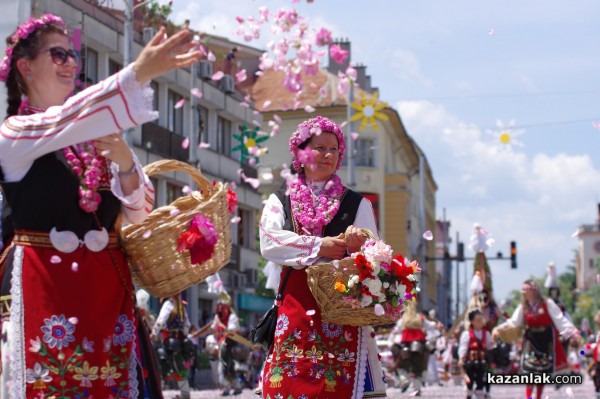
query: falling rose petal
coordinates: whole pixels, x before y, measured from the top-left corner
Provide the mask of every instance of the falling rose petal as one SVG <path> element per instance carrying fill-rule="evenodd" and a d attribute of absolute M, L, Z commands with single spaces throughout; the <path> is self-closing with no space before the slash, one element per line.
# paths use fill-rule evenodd
<path fill-rule="evenodd" d="M 187 185 L 186 185 L 182 188 L 182 192 L 187 195 L 188 194 L 193 190 Z"/>
<path fill-rule="evenodd" d="M 243 17 L 237 16 L 234 18 L 236 19 L 238 23 L 243 24 L 245 20 L 244 19 Z"/>
<path fill-rule="evenodd" d="M 575 238 L 575 237 L 579 236 L 579 229 L 577 229 L 571 236 L 571 238 Z"/>
<path fill-rule="evenodd" d="M 174 108 L 177 109 L 182 108 L 185 103 L 185 99 L 183 99 L 179 100 L 175 105 Z"/>
<path fill-rule="evenodd" d="M 112 152 L 109 150 L 105 150 L 101 151 L 100 155 L 104 156 L 105 157 L 106 157 Z"/>
<path fill-rule="evenodd" d="M 305 112 L 310 113 L 314 112 L 315 110 L 315 108 L 310 105 L 306 105 L 304 108 Z"/>
<path fill-rule="evenodd" d="M 237 186 L 238 185 L 234 182 L 230 182 L 229 184 L 231 189 L 234 190 L 236 190 Z"/>
<path fill-rule="evenodd" d="M 79 267 L 78 263 L 77 262 L 73 262 L 71 266 L 71 270 L 74 272 L 77 272 Z"/>
<path fill-rule="evenodd" d="M 597 274 L 596 276 L 596 280 L 597 284 L 600 284 L 600 274 Z"/>
<path fill-rule="evenodd" d="M 200 142 L 198 146 L 198 147 L 202 149 L 207 148 L 211 147 L 209 143 L 201 142 Z"/>
<path fill-rule="evenodd" d="M 256 158 L 249 158 L 248 160 L 248 164 L 251 166 L 255 166 L 256 164 Z"/>
<path fill-rule="evenodd" d="M 248 108 L 249 106 L 249 104 L 247 102 L 243 101 L 238 104 L 242 107 L 244 107 Z"/>
<path fill-rule="evenodd" d="M 192 88 L 191 90 L 191 94 L 197 98 L 200 99 L 203 97 L 203 94 L 200 89 L 196 88 Z"/>
<path fill-rule="evenodd" d="M 208 55 L 207 56 L 207 60 L 211 62 L 217 61 L 216 60 L 216 58 L 212 51 L 209 51 Z"/>
<path fill-rule="evenodd" d="M 184 149 L 188 149 L 190 142 L 189 138 L 186 138 L 182 141 L 181 146 Z"/>
<path fill-rule="evenodd" d="M 67 320 L 72 324 L 74 325 L 78 324 L 78 318 L 76 317 L 71 317 Z"/>
<path fill-rule="evenodd" d="M 312 316 L 317 312 L 313 309 L 309 309 L 311 310 L 307 310 L 306 313 L 307 316 Z"/>
<path fill-rule="evenodd" d="M 335 268 L 339 268 L 339 260 L 335 260 L 332 262 Z"/>
<path fill-rule="evenodd" d="M 148 230 L 144 232 L 142 236 L 145 239 L 149 238 L 151 236 L 152 232 L 152 230 Z"/>
<path fill-rule="evenodd" d="M 246 70 L 244 69 L 241 70 L 235 74 L 237 82 L 242 82 L 246 80 L 247 78 Z"/>
<path fill-rule="evenodd" d="M 217 81 L 221 80 L 224 76 L 224 73 L 221 71 L 217 71 L 217 72 L 213 74 L 211 78 L 213 81 Z"/>
<path fill-rule="evenodd" d="M 223 286 L 223 282 L 220 280 L 218 280 L 212 285 L 216 288 L 222 287 Z"/>
<path fill-rule="evenodd" d="M 378 303 L 379 304 L 375 304 L 374 308 L 374 312 L 376 316 L 383 316 L 385 313 L 384 309 L 382 305 Z"/>
<path fill-rule="evenodd" d="M 173 217 L 177 216 L 181 211 L 179 210 L 181 209 L 175 208 L 170 211 L 170 216 Z"/>
<path fill-rule="evenodd" d="M 350 135 L 353 141 L 356 141 L 359 136 L 359 134 L 355 132 L 351 132 Z"/>
<path fill-rule="evenodd" d="M 262 125 L 259 121 L 255 120 L 252 121 L 252 122 L 255 126 L 259 127 L 263 126 Z"/>
<path fill-rule="evenodd" d="M 565 391 L 566 395 L 570 398 L 574 398 L 574 395 L 571 387 L 567 387 Z"/>
<path fill-rule="evenodd" d="M 592 122 L 592 126 L 597 129 L 600 130 L 600 122 L 594 122 L 596 121 Z"/>
<path fill-rule="evenodd" d="M 267 111 L 270 106 L 272 102 L 271 100 L 265 100 L 263 104 L 263 109 Z"/>
<path fill-rule="evenodd" d="M 347 125 L 347 121 L 345 121 L 340 124 L 340 128 L 342 128 L 342 129 Z"/>
<path fill-rule="evenodd" d="M 495 32 L 493 28 L 489 28 L 491 29 L 488 29 L 488 35 L 492 36 L 496 33 Z"/>
<path fill-rule="evenodd" d="M 427 231 L 423 233 L 423 238 L 426 240 L 431 241 L 433 238 L 433 233 L 429 230 L 427 230 Z"/>
<path fill-rule="evenodd" d="M 230 220 L 231 224 L 236 224 L 240 222 L 241 221 L 241 217 L 240 216 L 236 216 L 234 217 Z"/>
<path fill-rule="evenodd" d="M 53 264 L 57 264 L 61 262 L 62 260 L 58 255 L 54 255 L 50 258 L 50 262 Z"/>
<path fill-rule="evenodd" d="M 273 120 L 279 124 L 283 123 L 281 118 L 278 114 L 274 114 L 273 116 Z"/>

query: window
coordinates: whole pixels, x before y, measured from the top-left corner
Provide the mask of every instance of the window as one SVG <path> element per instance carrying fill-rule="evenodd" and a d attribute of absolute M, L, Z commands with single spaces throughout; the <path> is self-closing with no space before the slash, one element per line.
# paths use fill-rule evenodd
<path fill-rule="evenodd" d="M 166 203 L 169 204 L 171 203 L 178 198 L 182 196 L 182 186 L 169 182 L 167 182 L 166 187 Z"/>
<path fill-rule="evenodd" d="M 150 176 L 149 179 L 153 187 L 155 193 L 154 194 L 154 202 L 153 209 L 155 209 L 159 206 L 157 202 L 158 192 L 158 190 L 159 180 L 155 177 Z"/>
<path fill-rule="evenodd" d="M 175 105 L 184 98 L 177 93 L 170 91 L 168 93 L 168 102 L 167 106 L 168 114 L 167 128 L 176 134 L 183 135 L 183 107 L 175 108 Z"/>
<path fill-rule="evenodd" d="M 232 136 L 231 127 L 231 121 L 219 116 L 217 120 L 217 128 L 216 132 L 217 134 L 217 148 L 219 152 L 225 155 L 229 156 L 231 153 L 231 140 Z"/>
<path fill-rule="evenodd" d="M 238 239 L 237 244 L 246 248 L 253 249 L 255 248 L 255 222 L 254 224 L 255 211 L 238 208 L 238 216 L 240 217 L 240 221 L 237 226 L 238 230 Z"/>
<path fill-rule="evenodd" d="M 198 132 L 199 142 L 209 142 L 208 135 L 208 109 L 197 104 L 196 111 L 198 114 Z"/>
<path fill-rule="evenodd" d="M 355 143 L 355 166 L 376 167 L 375 156 L 375 139 L 358 139 Z"/>
<path fill-rule="evenodd" d="M 150 81 L 150 86 L 153 91 L 153 109 L 155 110 L 159 110 L 159 84 L 154 81 Z"/>
<path fill-rule="evenodd" d="M 109 61 L 109 76 L 114 74 L 118 72 L 118 71 L 122 69 L 122 64 L 119 63 L 111 59 Z"/>
<path fill-rule="evenodd" d="M 86 79 L 90 79 L 91 83 L 93 84 L 98 82 L 98 53 L 94 50 L 84 45 L 81 52 L 81 74 L 84 79 L 79 78 L 83 83 Z"/>

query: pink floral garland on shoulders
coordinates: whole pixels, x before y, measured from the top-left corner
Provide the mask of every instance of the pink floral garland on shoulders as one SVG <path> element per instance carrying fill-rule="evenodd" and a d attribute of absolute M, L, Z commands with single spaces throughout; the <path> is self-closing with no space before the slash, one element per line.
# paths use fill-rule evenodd
<path fill-rule="evenodd" d="M 315 195 L 308 186 L 305 176 L 301 174 L 295 182 L 291 183 L 290 188 L 290 199 L 293 217 L 300 225 L 300 230 L 308 235 L 321 235 L 324 227 L 331 222 L 339 210 L 344 187 L 339 176 L 333 174 L 322 190 L 319 195 Z"/>

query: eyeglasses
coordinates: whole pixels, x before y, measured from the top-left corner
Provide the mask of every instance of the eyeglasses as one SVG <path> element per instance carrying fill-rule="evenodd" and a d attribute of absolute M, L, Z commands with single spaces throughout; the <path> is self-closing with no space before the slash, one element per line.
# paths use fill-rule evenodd
<path fill-rule="evenodd" d="M 61 47 L 51 47 L 45 51 L 49 51 L 53 62 L 57 65 L 64 65 L 67 61 L 69 56 L 73 59 L 77 65 L 80 59 L 79 54 L 76 50 L 71 49 L 67 50 Z"/>

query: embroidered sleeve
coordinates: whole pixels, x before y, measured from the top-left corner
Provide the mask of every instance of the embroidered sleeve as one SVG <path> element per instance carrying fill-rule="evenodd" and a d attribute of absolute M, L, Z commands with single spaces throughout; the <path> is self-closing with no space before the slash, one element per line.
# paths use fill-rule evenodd
<path fill-rule="evenodd" d="M 168 320 L 169 316 L 173 310 L 174 306 L 170 300 L 166 300 L 160 310 L 160 311 L 152 330 L 152 335 L 158 335 L 162 329 L 164 329 Z"/>
<path fill-rule="evenodd" d="M 549 313 L 556 328 L 561 336 L 568 338 L 578 333 L 578 329 L 565 317 L 558 305 L 551 299 L 547 299 L 546 301 L 548 313 Z"/>
<path fill-rule="evenodd" d="M 279 264 L 300 268 L 313 264 L 317 259 L 322 241 L 322 237 L 297 235 L 295 232 L 288 231 L 283 229 L 285 219 L 283 207 L 282 203 L 276 195 L 272 194 L 267 201 L 264 208 L 259 222 L 261 254 L 267 259 Z"/>
<path fill-rule="evenodd" d="M 122 131 L 142 123 L 156 119 L 159 115 L 152 110 L 152 91 L 148 85 L 140 85 L 135 78 L 132 67 L 128 66 L 117 73 L 77 94 L 70 98 L 61 106 L 50 107 L 43 113 L 24 116 L 13 116 L 6 119 L 0 127 L 0 163 L 7 181 L 19 181 L 24 177 L 34 160 L 46 154 L 77 143 L 101 137 L 116 131 Z"/>
<path fill-rule="evenodd" d="M 363 198 L 360 203 L 357 212 L 353 225 L 360 228 L 364 228 L 368 229 L 373 232 L 376 237 L 379 237 L 377 226 L 373 209 L 371 203 L 367 198 Z"/>
<path fill-rule="evenodd" d="M 111 162 L 111 190 L 116 197 L 122 202 L 122 213 L 124 218 L 123 222 L 132 224 L 141 223 L 152 210 L 154 204 L 155 192 L 152 183 L 147 175 L 143 171 L 142 166 L 137 157 L 132 150 L 136 171 L 139 177 L 140 185 L 131 194 L 126 196 L 123 192 L 118 174 L 119 170 L 118 164 Z"/>

